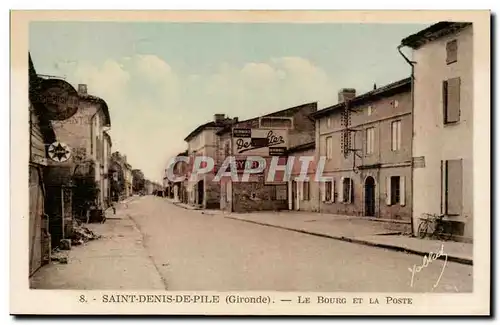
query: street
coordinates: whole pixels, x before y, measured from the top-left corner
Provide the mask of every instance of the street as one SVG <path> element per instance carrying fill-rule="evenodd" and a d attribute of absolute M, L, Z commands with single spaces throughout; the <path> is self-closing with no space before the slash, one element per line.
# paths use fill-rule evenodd
<path fill-rule="evenodd" d="M 146 196 L 135 198 L 118 208 L 116 217 L 109 218 L 105 224 L 92 225 L 97 232 L 103 232 L 103 238 L 71 250 L 69 265 L 50 265 L 39 271 L 32 281 L 34 288 L 81 289 L 175 290 L 252 291 L 380 292 L 472 292 L 472 266 L 438 260 L 430 261 L 422 268 L 423 258 L 419 256 L 325 238 L 229 219 L 216 211 L 212 214 L 181 208 L 160 197 Z"/>

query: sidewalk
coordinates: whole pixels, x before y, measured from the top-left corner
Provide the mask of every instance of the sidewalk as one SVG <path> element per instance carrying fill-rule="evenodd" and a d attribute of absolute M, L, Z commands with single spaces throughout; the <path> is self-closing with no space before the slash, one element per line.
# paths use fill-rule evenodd
<path fill-rule="evenodd" d="M 355 217 L 331 215 L 326 214 L 287 211 L 283 212 L 261 212 L 240 214 L 234 213 L 225 216 L 226 218 L 293 231 L 365 245 L 400 251 L 423 256 L 439 252 L 442 246 L 448 260 L 469 265 L 473 265 L 473 244 L 449 241 L 445 242 L 436 240 L 415 238 L 395 232 L 388 231 L 384 223 Z M 444 259 L 445 255 L 439 258 Z"/>
<path fill-rule="evenodd" d="M 30 280 L 30 287 L 34 289 L 70 289 L 93 290 L 118 290 L 122 289 L 133 290 L 165 290 L 166 286 L 143 245 L 143 237 L 133 221 L 128 215 L 128 208 L 125 203 L 133 202 L 132 198 L 127 198 L 117 209 L 117 213 L 113 215 L 112 210 L 106 210 L 107 220 L 102 224 L 86 224 L 85 226 L 102 237 L 79 246 L 72 247 L 70 251 L 65 251 L 68 255 L 68 264 L 51 263 L 41 268 Z"/>
<path fill-rule="evenodd" d="M 163 198 L 172 204 L 173 204 L 182 208 L 190 210 L 202 210 L 202 209 L 196 206 L 194 206 L 180 202 L 170 198 L 166 197 Z"/>

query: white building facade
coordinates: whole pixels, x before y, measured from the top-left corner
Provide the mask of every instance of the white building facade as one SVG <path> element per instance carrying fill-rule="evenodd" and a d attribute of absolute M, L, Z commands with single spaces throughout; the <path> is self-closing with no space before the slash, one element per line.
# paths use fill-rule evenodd
<path fill-rule="evenodd" d="M 413 167 L 413 227 L 416 231 L 423 213 L 443 214 L 450 224 L 457 239 L 471 241 L 473 233 L 473 65 L 473 31 L 471 23 L 440 22 L 402 40 L 402 46 L 407 46 L 413 49 L 412 61 L 414 66 L 413 141 L 412 145 Z"/>

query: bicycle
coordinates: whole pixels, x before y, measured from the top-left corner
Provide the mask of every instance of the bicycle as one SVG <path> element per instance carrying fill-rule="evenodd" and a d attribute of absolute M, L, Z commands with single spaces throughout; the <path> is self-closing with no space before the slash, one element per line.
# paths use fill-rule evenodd
<path fill-rule="evenodd" d="M 422 239 L 427 236 L 431 238 L 435 238 L 446 241 L 451 239 L 452 235 L 453 235 L 451 230 L 443 219 L 444 219 L 444 215 L 439 215 L 433 214 L 425 213 L 422 215 L 426 217 L 420 218 L 421 220 L 417 231 L 418 237 Z"/>

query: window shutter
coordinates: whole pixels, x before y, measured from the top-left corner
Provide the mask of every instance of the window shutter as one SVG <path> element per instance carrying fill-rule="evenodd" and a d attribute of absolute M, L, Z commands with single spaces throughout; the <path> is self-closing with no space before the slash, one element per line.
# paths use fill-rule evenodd
<path fill-rule="evenodd" d="M 397 147 L 398 151 L 400 149 L 402 145 L 401 141 L 402 131 L 402 121 L 398 121 L 397 124 Z"/>
<path fill-rule="evenodd" d="M 325 202 L 326 200 L 326 191 L 325 184 L 326 184 L 324 181 L 320 184 L 322 184 L 321 188 L 321 192 L 322 202 Z"/>
<path fill-rule="evenodd" d="M 447 169 L 446 186 L 447 200 L 446 204 L 447 210 L 447 214 L 452 215 L 460 215 L 462 212 L 462 204 L 463 186 L 462 179 L 463 175 L 462 164 L 462 160 L 461 159 L 457 160 L 448 160 L 446 165 Z"/>
<path fill-rule="evenodd" d="M 336 183 L 335 179 L 332 179 L 332 202 L 335 202 L 336 200 L 335 195 Z"/>
<path fill-rule="evenodd" d="M 304 200 L 304 189 L 305 183 L 303 182 L 298 182 L 296 183 L 298 188 L 297 190 L 298 190 L 300 196 L 300 200 Z"/>
<path fill-rule="evenodd" d="M 352 203 L 353 199 L 353 180 L 351 177 L 349 180 L 349 192 L 348 203 Z"/>
<path fill-rule="evenodd" d="M 392 178 L 388 177 L 386 179 L 386 205 L 390 206 L 391 204 L 391 179 Z"/>
<path fill-rule="evenodd" d="M 453 122 L 458 122 L 460 119 L 460 78 L 455 78 L 448 80 L 448 84 L 447 91 L 448 91 L 447 114 L 446 118 L 448 123 Z"/>
<path fill-rule="evenodd" d="M 400 178 L 400 204 L 401 206 L 405 206 L 405 193 L 406 195 L 405 188 L 405 178 L 406 177 L 402 176 Z"/>
<path fill-rule="evenodd" d="M 442 93 L 443 111 L 443 123 L 445 124 L 447 123 L 448 101 L 448 81 L 444 80 L 442 84 Z"/>
<path fill-rule="evenodd" d="M 344 177 L 342 177 L 341 180 L 341 188 L 339 192 L 339 202 L 343 202 L 344 200 L 343 195 L 344 197 Z"/>

